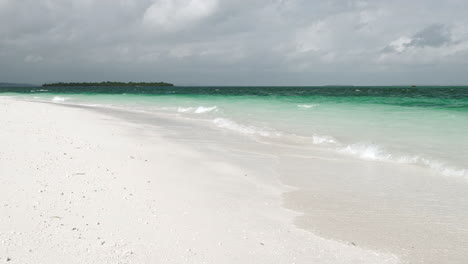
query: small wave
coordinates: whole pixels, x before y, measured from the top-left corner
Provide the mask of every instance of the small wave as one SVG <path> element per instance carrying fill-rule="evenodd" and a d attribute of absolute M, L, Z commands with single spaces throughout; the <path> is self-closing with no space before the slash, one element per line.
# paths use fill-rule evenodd
<path fill-rule="evenodd" d="M 64 102 L 70 99 L 71 98 L 62 97 L 58 96 L 54 96 L 52 99 L 53 102 Z"/>
<path fill-rule="evenodd" d="M 313 144 L 319 145 L 322 144 L 336 144 L 337 142 L 334 138 L 327 136 L 322 136 L 314 135 L 313 137 L 312 135 L 312 140 Z"/>
<path fill-rule="evenodd" d="M 231 120 L 223 118 L 217 118 L 212 121 L 218 126 L 218 127 L 231 130 L 238 132 L 242 134 L 254 136 L 270 137 L 274 137 L 281 136 L 281 133 L 276 131 L 264 129 L 257 128 L 257 127 L 242 125 Z"/>
<path fill-rule="evenodd" d="M 200 106 L 198 107 L 179 107 L 177 108 L 177 112 L 182 113 L 192 113 L 199 114 L 206 113 L 214 111 L 217 111 L 217 106 L 206 107 L 204 106 Z"/>
<path fill-rule="evenodd" d="M 384 149 L 378 145 L 374 144 L 357 143 L 355 144 L 349 145 L 339 150 L 341 152 L 347 154 L 353 155 L 365 160 L 369 160 L 384 161 L 389 160 L 393 157 L 390 154 L 386 153 Z"/>
<path fill-rule="evenodd" d="M 299 104 L 301 105 L 297 105 L 297 107 L 302 108 L 310 108 L 318 106 L 318 104 Z"/>
<path fill-rule="evenodd" d="M 410 163 L 421 164 L 428 167 L 433 170 L 436 171 L 441 174 L 446 176 L 466 178 L 468 179 L 468 170 L 459 168 L 451 167 L 442 162 L 438 161 L 432 160 L 418 156 L 402 156 L 404 157 L 399 157 L 396 161 L 400 163 Z"/>
<path fill-rule="evenodd" d="M 356 144 L 352 144 L 338 150 L 339 152 L 351 155 L 359 158 L 364 160 L 392 162 L 404 164 L 418 164 L 431 169 L 445 176 L 458 177 L 464 178 L 468 179 L 468 170 L 449 166 L 446 163 L 421 157 L 416 155 L 412 156 L 401 156 L 393 155 L 387 152 L 384 148 L 380 146 L 375 144 L 358 143 Z"/>
<path fill-rule="evenodd" d="M 446 176 L 455 177 L 459 177 L 464 178 L 468 180 L 468 170 L 464 169 L 454 168 L 446 167 L 442 164 L 436 164 L 438 163 L 430 165 L 431 168 Z"/>
<path fill-rule="evenodd" d="M 186 108 L 180 107 L 178 109 L 177 107 L 177 112 L 183 113 L 187 112 L 192 111 L 193 108 L 191 107 Z"/>
<path fill-rule="evenodd" d="M 41 89 L 37 90 L 31 90 L 29 91 L 33 93 L 36 92 L 46 92 L 49 90 L 44 89 Z"/>
<path fill-rule="evenodd" d="M 215 106 L 210 107 L 206 107 L 200 106 L 195 109 L 194 113 L 205 113 L 213 111 L 216 111 L 217 109 L 217 107 Z"/>

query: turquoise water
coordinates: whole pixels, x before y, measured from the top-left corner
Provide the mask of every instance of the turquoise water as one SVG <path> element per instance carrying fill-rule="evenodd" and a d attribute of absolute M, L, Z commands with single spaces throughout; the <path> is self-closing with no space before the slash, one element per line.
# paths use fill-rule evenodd
<path fill-rule="evenodd" d="M 468 87 L 462 87 L 205 87 L 76 87 L 30 88 L 0 88 L 4 95 L 37 100 L 115 108 L 159 114 L 163 114 L 176 118 L 187 118 L 199 121 L 213 128 L 246 136 L 262 144 L 283 144 L 304 148 L 324 148 L 346 156 L 371 162 L 388 162 L 397 164 L 410 164 L 426 167 L 434 173 L 441 175 L 468 179 Z"/>

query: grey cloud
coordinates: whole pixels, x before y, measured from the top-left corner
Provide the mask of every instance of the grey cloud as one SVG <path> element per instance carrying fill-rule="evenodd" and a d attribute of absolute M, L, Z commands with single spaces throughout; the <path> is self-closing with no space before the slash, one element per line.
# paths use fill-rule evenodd
<path fill-rule="evenodd" d="M 442 24 L 435 24 L 425 28 L 416 34 L 412 37 L 412 41 L 407 45 L 410 46 L 423 47 L 427 46 L 432 47 L 439 47 L 443 45 L 452 43 L 450 28 Z"/>
<path fill-rule="evenodd" d="M 382 50 L 383 53 L 401 53 L 412 47 L 417 48 L 431 47 L 436 48 L 453 44 L 458 44 L 452 39 L 452 35 L 450 27 L 442 24 L 432 24 L 424 28 L 416 33 L 410 37 L 401 37 L 398 39 L 393 41 Z"/>
<path fill-rule="evenodd" d="M 464 69 L 462 61 L 468 59 L 468 19 L 463 12 L 468 5 L 457 0 L 437 1 L 416 1 L 312 0 L 76 0 L 0 0 L 0 82 L 90 81 L 106 79 L 125 80 L 163 80 L 181 84 L 270 84 L 287 83 L 294 85 L 321 84 L 333 76 L 332 83 L 366 82 L 366 75 L 373 82 L 380 80 L 382 85 L 391 81 L 404 82 L 422 60 L 430 55 L 438 62 L 437 68 L 425 68 L 429 79 L 437 72 Z M 415 53 L 408 59 L 398 55 L 406 49 L 424 50 L 425 46 L 434 49 L 431 54 Z M 399 79 L 384 77 L 396 71 L 408 71 Z M 458 55 L 452 55 L 443 47 L 451 47 Z M 463 74 L 455 80 L 468 82 Z"/>

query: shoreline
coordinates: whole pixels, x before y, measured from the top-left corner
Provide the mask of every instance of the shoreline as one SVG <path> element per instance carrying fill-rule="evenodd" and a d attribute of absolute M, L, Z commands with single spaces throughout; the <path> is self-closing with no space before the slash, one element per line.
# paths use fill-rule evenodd
<path fill-rule="evenodd" d="M 157 261 L 165 263 L 247 263 L 252 261 L 266 263 L 399 263 L 396 257 L 321 238 L 309 232 L 294 227 L 291 220 L 298 215 L 281 207 L 281 194 L 286 190 L 268 177 L 270 161 L 257 157 L 260 165 L 251 167 L 240 167 L 228 160 L 229 156 L 215 156 L 170 139 L 171 135 L 164 136 L 155 127 L 129 122 L 105 114 L 73 108 L 1 98 L 0 108 L 4 114 L 0 155 L 2 190 L 0 196 L 4 204 L 1 209 L 0 238 L 3 242 L 0 252 L 2 262 L 8 258 L 12 263 L 106 263 L 110 261 L 125 263 L 153 263 Z"/>
<path fill-rule="evenodd" d="M 252 168 L 252 164 L 263 164 L 254 167 L 254 171 L 260 172 L 254 180 L 277 188 L 282 191 L 279 211 L 286 209 L 293 212 L 293 219 L 289 221 L 299 228 L 328 239 L 381 252 L 390 252 L 398 256 L 405 263 L 438 263 L 446 261 L 453 263 L 463 263 L 467 258 L 464 245 L 468 244 L 468 230 L 464 228 L 468 223 L 468 196 L 465 191 L 468 185 L 464 179 L 444 177 L 427 168 L 406 164 L 396 164 L 384 162 L 371 162 L 324 150 L 293 148 L 280 144 L 254 142 L 249 138 L 227 131 L 216 130 L 194 120 L 180 119 L 170 116 L 104 108 L 91 108 L 90 109 L 131 122 L 148 125 L 159 129 L 166 138 L 205 153 L 210 153 L 212 157 L 223 157 L 224 161 L 242 168 Z"/>

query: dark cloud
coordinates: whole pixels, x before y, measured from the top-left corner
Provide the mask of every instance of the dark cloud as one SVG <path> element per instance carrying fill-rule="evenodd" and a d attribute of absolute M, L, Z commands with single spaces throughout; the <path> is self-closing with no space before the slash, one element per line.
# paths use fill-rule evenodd
<path fill-rule="evenodd" d="M 427 46 L 432 47 L 439 47 L 443 45 L 452 43 L 450 28 L 442 24 L 435 24 L 425 28 L 413 36 L 411 42 L 407 45 L 410 46 L 423 47 Z"/>
<path fill-rule="evenodd" d="M 416 1 L 313 0 L 77 0 L 0 0 L 0 81 L 34 82 L 55 81 L 74 81 L 110 79 L 121 80 L 164 80 L 182 84 L 274 84 L 287 82 L 298 85 L 326 83 L 329 76 L 334 76 L 329 83 L 366 83 L 366 76 L 371 76 L 368 81 L 386 83 L 390 80 L 401 83 L 408 79 L 408 73 L 392 79 L 384 76 L 400 71 L 411 72 L 419 65 L 437 62 L 437 68 L 425 68 L 428 78 L 435 76 L 433 72 L 467 69 L 468 39 L 467 19 L 464 12 L 468 7 L 468 3 L 459 0 L 435 1 Z M 460 75 L 455 81 L 468 81 L 464 75 Z"/>

